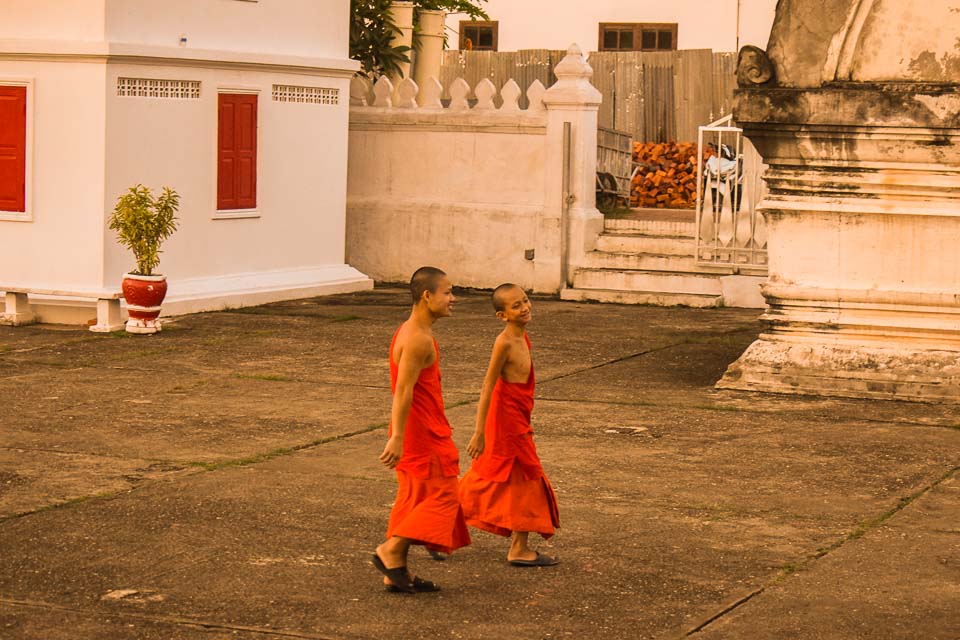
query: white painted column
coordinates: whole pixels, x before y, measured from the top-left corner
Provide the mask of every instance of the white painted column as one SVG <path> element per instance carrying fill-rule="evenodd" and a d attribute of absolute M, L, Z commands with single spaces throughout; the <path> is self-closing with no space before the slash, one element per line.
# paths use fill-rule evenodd
<path fill-rule="evenodd" d="M 603 231 L 603 217 L 596 207 L 595 196 L 596 182 L 598 109 L 603 97 L 590 81 L 593 71 L 577 45 L 572 44 L 565 57 L 553 71 L 559 80 L 542 96 L 547 110 L 547 143 L 546 216 L 557 220 L 560 233 L 566 237 L 565 250 L 561 249 L 561 261 L 566 261 L 566 282 L 561 282 L 561 289 L 569 285 L 575 270 L 584 263 L 585 254 L 595 248 L 597 238 Z M 569 191 L 565 194 L 563 189 L 565 165 L 564 158 L 564 123 L 570 123 L 571 139 L 569 162 Z M 565 196 L 568 201 L 566 219 L 563 218 Z"/>
<path fill-rule="evenodd" d="M 390 13 L 396 25 L 400 29 L 400 33 L 395 35 L 391 43 L 392 47 L 407 46 L 412 48 L 407 53 L 408 57 L 412 55 L 413 37 L 413 20 L 414 6 L 412 2 L 404 0 L 395 0 L 390 6 Z M 410 68 L 410 63 L 400 63 L 401 76 L 389 75 L 390 80 L 395 88 L 399 85 L 401 79 L 409 76 Z"/>
<path fill-rule="evenodd" d="M 416 56 L 414 61 L 413 78 L 419 87 L 425 87 L 429 79 L 434 78 L 439 80 L 441 67 L 444 37 L 445 12 L 438 10 L 420 10 L 419 15 L 419 24 L 420 28 L 419 39 L 420 48 L 416 52 Z"/>

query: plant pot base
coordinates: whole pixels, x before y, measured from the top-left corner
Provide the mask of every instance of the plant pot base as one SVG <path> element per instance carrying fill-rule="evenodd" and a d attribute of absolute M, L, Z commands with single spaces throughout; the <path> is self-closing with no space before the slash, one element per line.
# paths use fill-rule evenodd
<path fill-rule="evenodd" d="M 141 334 L 151 334 L 156 333 L 162 330 L 161 320 L 157 319 L 150 320 L 148 319 L 139 319 L 131 318 L 126 321 L 125 330 L 130 333 Z"/>
<path fill-rule="evenodd" d="M 167 286 L 165 276 L 159 275 L 143 276 L 130 274 L 126 274 L 122 283 L 122 291 L 127 304 L 128 319 L 126 325 L 126 332 L 137 334 L 153 334 L 161 330 L 161 324 L 158 318 L 161 311 L 161 304 L 166 294 Z"/>

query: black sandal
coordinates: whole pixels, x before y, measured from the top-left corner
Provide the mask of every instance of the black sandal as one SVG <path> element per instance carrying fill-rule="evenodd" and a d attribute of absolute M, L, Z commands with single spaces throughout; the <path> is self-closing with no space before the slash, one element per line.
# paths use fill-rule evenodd
<path fill-rule="evenodd" d="M 428 548 L 427 550 L 432 559 L 436 561 L 445 561 L 446 557 L 441 553 L 432 549 Z"/>
<path fill-rule="evenodd" d="M 387 577 L 398 592 L 414 593 L 414 586 L 410 579 L 406 566 L 393 568 L 388 569 L 378 554 L 374 552 L 372 559 L 374 566 Z"/>
<path fill-rule="evenodd" d="M 440 586 L 431 581 L 422 579 L 419 577 L 414 577 L 412 583 L 413 589 L 415 593 L 437 592 L 441 590 Z M 392 584 L 390 585 L 385 585 L 386 591 L 393 593 L 401 593 L 405 591 Z"/>

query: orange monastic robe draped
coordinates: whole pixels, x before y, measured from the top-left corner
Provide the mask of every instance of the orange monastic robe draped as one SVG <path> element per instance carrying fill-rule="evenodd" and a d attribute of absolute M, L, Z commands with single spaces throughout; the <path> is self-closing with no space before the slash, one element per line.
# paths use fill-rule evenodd
<path fill-rule="evenodd" d="M 390 515 L 386 538 L 400 536 L 434 550 L 447 553 L 471 543 L 458 497 L 459 453 L 452 440 L 452 431 L 445 415 L 442 395 L 438 348 L 435 340 L 436 360 L 432 366 L 422 370 L 414 387 L 412 402 L 405 429 L 403 454 L 395 469 L 398 481 L 398 493 Z M 391 390 L 395 392 L 399 367 L 392 356 L 399 328 L 391 340 L 390 353 Z"/>
<path fill-rule="evenodd" d="M 499 535 L 508 536 L 514 531 L 536 532 L 548 539 L 559 525 L 559 514 L 555 494 L 542 468 L 533 440 L 533 432 L 530 421 L 534 401 L 535 379 L 532 361 L 527 383 L 512 383 L 499 379 L 494 387 L 485 425 L 485 446 L 482 455 L 474 461 L 471 468 L 463 477 L 460 484 L 460 500 L 468 525 Z M 529 337 L 525 335 L 526 345 L 530 347 Z"/>

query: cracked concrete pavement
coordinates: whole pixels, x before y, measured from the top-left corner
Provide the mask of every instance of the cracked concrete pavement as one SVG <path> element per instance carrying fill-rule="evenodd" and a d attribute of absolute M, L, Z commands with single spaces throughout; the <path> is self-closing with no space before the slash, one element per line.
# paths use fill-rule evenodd
<path fill-rule="evenodd" d="M 404 291 L 383 287 L 374 291 L 177 318 L 159 336 L 98 335 L 62 326 L 0 327 L 0 393 L 4 407 L 0 435 L 0 637 L 5 640 L 227 638 L 640 638 L 955 639 L 960 637 L 960 427 L 960 406 L 764 395 L 713 390 L 712 384 L 762 329 L 755 310 L 665 308 L 583 304 L 536 298 L 531 330 L 538 380 L 534 427 L 543 464 L 559 495 L 562 529 L 544 548 L 563 559 L 558 568 L 522 570 L 506 566 L 504 540 L 472 531 L 474 543 L 440 564 L 414 550 L 413 569 L 443 586 L 441 593 L 402 597 L 385 593 L 367 559 L 383 534 L 396 483 L 379 463 L 390 399 L 386 353 L 392 331 L 409 312 Z M 492 339 L 499 328 L 483 292 L 465 292 L 453 317 L 437 323 L 445 397 L 458 446 L 465 448 Z"/>

